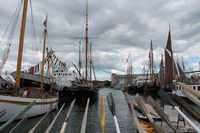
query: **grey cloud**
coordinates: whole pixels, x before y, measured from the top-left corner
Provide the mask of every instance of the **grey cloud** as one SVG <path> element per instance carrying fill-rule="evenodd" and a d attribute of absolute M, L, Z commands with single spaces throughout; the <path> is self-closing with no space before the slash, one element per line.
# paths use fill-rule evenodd
<path fill-rule="evenodd" d="M 199 0 L 185 0 L 181 1 L 167 0 L 156 0 L 152 1 L 142 0 L 111 0 L 107 1 L 103 0 L 89 0 L 89 36 L 95 36 L 99 38 L 95 39 L 91 39 L 93 46 L 94 63 L 97 71 L 101 76 L 107 76 L 114 69 L 120 71 L 125 72 L 126 68 L 123 61 L 128 55 L 124 51 L 128 49 L 135 51 L 129 51 L 136 54 L 135 55 L 134 59 L 137 70 L 141 70 L 141 62 L 148 66 L 148 55 L 151 38 L 153 40 L 155 56 L 155 63 L 158 67 L 160 61 L 160 57 L 166 44 L 168 32 L 168 24 L 171 23 L 171 28 L 173 47 L 176 50 L 181 51 L 178 53 L 185 55 L 184 51 L 190 50 L 198 45 L 200 35 L 199 8 L 200 4 Z M 37 41 L 37 46 L 41 53 L 42 47 L 42 38 L 43 26 L 42 24 L 45 18 L 46 12 L 48 15 L 48 37 L 47 46 L 52 47 L 55 51 L 57 56 L 63 60 L 70 66 L 72 62 L 78 63 L 78 50 L 79 40 L 75 39 L 75 37 L 84 37 L 85 9 L 85 0 L 75 0 L 71 1 L 61 0 L 54 1 L 52 0 L 32 0 Z M 2 35 L 5 29 L 6 24 L 9 22 L 9 17 L 19 1 L 7 0 L 0 0 L 0 35 Z M 34 64 L 33 55 L 28 55 L 34 52 L 32 41 L 32 35 L 30 31 L 31 24 L 30 13 L 30 4 L 29 7 L 26 36 L 25 37 L 25 50 L 23 59 L 25 65 Z M 17 55 L 19 32 L 19 23 L 15 34 L 12 47 L 8 61 L 10 67 L 14 69 Z M 84 40 L 82 40 L 82 48 L 84 45 Z M 0 52 L 0 56 L 2 56 L 2 49 Z M 10 4 L 12 6 L 3 6 Z M 192 57 L 192 54 L 188 58 Z"/>

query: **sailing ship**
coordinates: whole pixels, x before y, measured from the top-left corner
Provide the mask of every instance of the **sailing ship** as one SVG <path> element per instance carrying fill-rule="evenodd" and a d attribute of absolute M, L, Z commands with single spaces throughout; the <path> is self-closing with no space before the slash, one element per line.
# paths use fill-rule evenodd
<path fill-rule="evenodd" d="M 143 88 L 144 88 L 143 92 L 145 96 L 152 95 L 152 96 L 156 94 L 160 88 L 160 86 L 158 84 L 157 80 L 157 76 L 154 71 L 154 65 L 153 50 L 153 44 L 152 39 L 150 44 L 149 59 L 149 71 L 150 69 L 149 74 L 150 78 L 150 82 L 145 84 Z"/>
<path fill-rule="evenodd" d="M 79 75 L 79 79 L 78 81 L 74 81 L 72 86 L 64 90 L 65 92 L 66 90 L 65 94 L 73 94 L 83 96 L 94 96 L 96 94 L 97 90 L 97 88 L 93 85 L 92 80 L 92 67 L 94 73 L 94 67 L 92 61 L 92 43 L 89 44 L 89 40 L 88 31 L 89 31 L 88 24 L 89 19 L 88 10 L 88 0 L 86 0 L 86 13 L 85 30 L 85 37 L 83 38 L 85 41 L 85 68 L 84 77 L 81 72 L 82 71 L 81 68 L 80 53 L 80 49 L 79 52 L 79 69 L 77 68 L 75 64 L 73 64 L 77 71 Z M 88 74 L 90 72 L 90 79 L 88 79 Z M 88 66 L 90 69 L 90 71 L 88 72 Z M 88 58 L 88 55 L 90 55 L 90 58 Z"/>
<path fill-rule="evenodd" d="M 26 23 L 27 12 L 28 4 L 28 0 L 24 0 L 23 3 L 23 12 L 21 26 L 20 36 L 18 54 L 17 68 L 16 75 L 16 85 L 14 89 L 11 94 L 0 94 L 0 109 L 2 109 L 6 111 L 6 113 L 1 117 L 0 122 L 7 121 L 25 106 L 34 101 L 35 101 L 35 105 L 30 109 L 28 113 L 30 118 L 31 117 L 43 114 L 51 110 L 56 108 L 58 104 L 58 97 L 54 92 L 48 91 L 52 89 L 51 87 L 47 89 L 43 87 L 44 76 L 43 78 L 44 72 L 44 67 L 42 67 L 41 85 L 40 89 L 39 87 L 21 87 L 20 83 L 21 73 L 22 55 L 23 51 L 24 39 Z M 44 66 L 44 57 L 46 45 L 47 24 L 47 17 L 44 24 L 45 27 L 44 32 L 44 40 L 43 51 L 42 62 L 42 66 Z M 24 116 L 20 117 L 21 118 Z"/>
<path fill-rule="evenodd" d="M 54 80 L 57 85 L 56 90 L 60 91 L 65 90 L 67 90 L 73 87 L 74 82 L 77 82 L 78 80 L 78 74 L 73 70 L 62 69 L 60 66 L 56 66 L 54 72 Z"/>
<path fill-rule="evenodd" d="M 178 96 L 185 97 L 185 96 L 182 91 L 183 91 L 182 87 L 176 83 L 179 81 L 182 82 L 186 84 L 192 89 L 197 92 L 200 92 L 200 80 L 199 78 L 195 76 L 187 77 L 186 76 L 184 72 L 180 66 L 180 65 L 173 57 L 172 45 L 171 38 L 171 32 L 169 28 L 169 30 L 168 37 L 166 46 L 165 51 L 165 65 L 164 67 L 163 57 L 161 58 L 159 76 L 159 80 L 161 88 L 168 92 L 172 92 L 172 93 L 177 95 Z"/>
<path fill-rule="evenodd" d="M 63 62 L 57 57 L 52 49 L 48 51 L 48 48 L 47 51 L 47 55 L 45 58 L 44 74 L 45 73 L 43 84 L 44 82 L 43 86 L 45 86 L 45 88 L 50 87 L 50 85 L 55 84 L 54 89 L 58 91 L 62 91 L 63 89 L 67 89 L 71 87 L 72 87 L 74 81 L 78 81 L 77 77 L 78 77 L 77 73 L 74 71 L 68 70 L 65 63 Z M 42 62 L 38 64 L 31 67 L 24 72 L 21 72 L 21 85 L 24 86 L 38 86 L 41 82 L 41 72 Z M 16 72 L 13 72 L 11 75 L 16 79 Z"/>
<path fill-rule="evenodd" d="M 133 75 L 133 69 L 131 57 L 131 52 L 129 55 L 128 53 L 128 58 L 126 59 L 127 67 L 127 78 L 123 91 L 126 91 L 131 94 L 134 94 L 138 92 L 138 89 L 136 85 L 136 80 L 133 80 L 137 78 Z"/>
<path fill-rule="evenodd" d="M 144 84 L 137 87 L 138 92 L 143 93 L 144 96 L 153 95 L 151 96 L 155 95 L 160 88 L 160 87 L 157 81 L 157 76 L 154 71 L 154 66 L 153 51 L 153 44 L 152 39 L 150 43 L 149 59 L 149 74 L 146 75 L 146 82 L 142 83 Z M 149 82 L 148 80 L 149 78 Z"/>

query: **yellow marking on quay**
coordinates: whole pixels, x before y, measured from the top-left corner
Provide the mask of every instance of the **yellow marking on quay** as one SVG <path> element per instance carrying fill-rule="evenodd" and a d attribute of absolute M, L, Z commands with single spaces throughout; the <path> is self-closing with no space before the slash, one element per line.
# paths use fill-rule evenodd
<path fill-rule="evenodd" d="M 105 111 L 104 100 L 104 96 L 101 96 L 101 125 L 102 133 L 105 133 Z"/>

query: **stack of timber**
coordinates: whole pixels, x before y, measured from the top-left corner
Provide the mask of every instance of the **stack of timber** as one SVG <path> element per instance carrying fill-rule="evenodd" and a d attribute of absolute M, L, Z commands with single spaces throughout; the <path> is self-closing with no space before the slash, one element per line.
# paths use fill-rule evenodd
<path fill-rule="evenodd" d="M 124 94 L 125 99 L 127 104 L 132 117 L 133 123 L 133 127 L 136 128 L 139 133 L 144 133 L 147 131 L 144 131 L 142 127 L 140 126 L 143 126 L 139 124 L 140 122 L 137 117 L 137 116 L 133 107 L 133 105 L 126 91 Z M 143 125 L 149 125 L 147 123 L 143 123 Z M 148 128 L 145 128 L 145 130 L 148 130 Z"/>
<path fill-rule="evenodd" d="M 185 90 L 189 92 L 195 96 L 199 98 L 200 98 L 200 92 L 199 92 L 195 90 L 194 90 L 190 87 L 184 83 L 180 82 L 177 82 L 178 86 L 179 85 Z"/>
<path fill-rule="evenodd" d="M 174 102 L 164 91 L 165 90 L 160 89 L 158 93 L 158 94 L 161 98 L 161 99 L 163 102 L 168 104 L 172 106 L 184 119 L 185 120 L 191 125 L 196 132 L 200 133 L 200 128 L 189 118 L 180 110 L 178 106 L 176 106 Z"/>
<path fill-rule="evenodd" d="M 182 91 L 184 95 L 194 103 L 200 107 L 200 99 L 199 101 L 200 97 L 200 93 L 198 91 L 194 90 L 190 87 L 184 83 L 180 82 L 178 82 L 176 83 L 182 87 Z"/>
<path fill-rule="evenodd" d="M 200 122 L 200 118 L 199 115 L 200 117 L 200 112 L 196 111 L 193 107 L 182 98 L 177 96 L 172 96 L 173 100 L 182 108 L 191 116 L 194 118 L 192 119 L 194 119 L 199 122 Z"/>
<path fill-rule="evenodd" d="M 136 94 L 135 99 L 139 107 L 147 117 L 148 118 L 150 122 L 153 126 L 155 128 L 156 132 L 163 133 L 164 133 L 163 129 L 156 124 L 151 115 L 146 106 L 144 102 L 139 94 Z"/>
<path fill-rule="evenodd" d="M 6 114 L 6 110 L 4 109 L 5 110 L 0 110 L 0 118 Z"/>
<path fill-rule="evenodd" d="M 174 127 L 170 122 L 167 116 L 166 115 L 156 103 L 154 99 L 150 96 L 147 98 L 148 105 L 149 103 L 155 110 L 162 118 L 162 120 L 163 120 L 167 123 L 170 128 L 172 128 L 173 131 L 177 133 L 178 133 L 177 129 L 175 128 Z"/>
<path fill-rule="evenodd" d="M 139 119 L 140 126 L 143 128 L 141 129 L 143 129 L 148 133 L 154 133 L 155 131 L 155 130 L 151 123 L 149 123 L 143 120 Z"/>

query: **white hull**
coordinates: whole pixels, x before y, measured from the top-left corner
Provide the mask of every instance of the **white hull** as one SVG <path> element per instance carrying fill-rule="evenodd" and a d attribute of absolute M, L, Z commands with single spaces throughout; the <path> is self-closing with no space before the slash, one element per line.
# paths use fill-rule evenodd
<path fill-rule="evenodd" d="M 186 97 L 182 92 L 182 90 L 172 90 L 172 94 L 176 95 L 180 97 Z"/>
<path fill-rule="evenodd" d="M 181 97 L 187 97 L 183 94 L 182 89 L 183 88 L 179 85 L 176 85 L 174 89 L 173 91 L 172 89 L 172 94 L 174 94 Z M 192 85 L 187 85 L 190 87 L 194 90 L 198 91 L 199 93 L 200 91 L 200 84 L 196 84 Z"/>
<path fill-rule="evenodd" d="M 13 117 L 16 113 L 20 111 L 31 102 L 34 100 L 36 101 L 34 106 L 28 111 L 25 114 L 29 113 L 28 114 L 29 117 L 37 116 L 45 113 L 52 109 L 55 109 L 57 107 L 58 103 L 58 97 L 46 98 L 40 99 L 42 98 L 26 98 L 10 96 L 2 96 L 1 94 L 0 99 L 0 110 L 4 110 L 5 108 L 6 112 L 5 115 L 0 118 L 0 122 L 8 121 L 11 117 Z M 24 116 L 22 116 L 18 119 L 20 119 Z"/>

